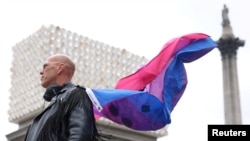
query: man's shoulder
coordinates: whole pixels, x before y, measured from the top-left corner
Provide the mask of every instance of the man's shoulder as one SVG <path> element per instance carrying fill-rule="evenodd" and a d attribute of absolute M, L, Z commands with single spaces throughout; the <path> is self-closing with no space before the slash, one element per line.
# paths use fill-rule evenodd
<path fill-rule="evenodd" d="M 64 84 L 64 88 L 61 90 L 70 89 L 79 89 L 77 88 L 81 89 L 84 89 L 85 91 L 85 87 L 81 85 L 77 84 L 77 85 L 71 82 L 66 83 Z"/>
<path fill-rule="evenodd" d="M 68 97 L 73 94 L 80 94 L 86 91 L 86 88 L 83 86 L 79 85 L 75 85 L 72 83 L 68 84 L 70 85 L 65 86 L 65 87 L 62 91 L 62 92 L 64 96 L 64 97 Z"/>

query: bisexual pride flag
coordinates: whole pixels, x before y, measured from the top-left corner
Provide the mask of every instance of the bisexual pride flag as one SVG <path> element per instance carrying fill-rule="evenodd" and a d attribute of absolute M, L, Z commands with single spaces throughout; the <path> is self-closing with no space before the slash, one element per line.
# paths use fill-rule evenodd
<path fill-rule="evenodd" d="M 109 119 L 114 122 L 128 127 L 135 130 L 147 131 L 151 131 L 160 129 L 171 123 L 170 115 L 183 94 L 187 84 L 187 76 L 184 63 L 188 63 L 200 58 L 216 47 L 217 45 L 208 35 L 200 33 L 192 33 L 171 40 L 165 44 L 159 54 L 135 72 L 120 79 L 117 83 L 114 89 L 99 89 L 87 88 L 87 92 L 95 107 L 95 111 L 98 116 Z"/>

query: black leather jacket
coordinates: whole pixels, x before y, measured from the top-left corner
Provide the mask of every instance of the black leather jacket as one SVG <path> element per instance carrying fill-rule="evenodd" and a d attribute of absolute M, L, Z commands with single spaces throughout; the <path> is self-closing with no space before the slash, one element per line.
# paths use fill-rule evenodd
<path fill-rule="evenodd" d="M 25 141 L 93 141 L 97 133 L 94 117 L 92 104 L 85 91 L 83 87 L 74 86 L 72 83 L 68 83 L 61 89 L 56 92 L 56 96 L 53 97 L 49 106 L 41 113 L 35 118 L 32 125 L 30 125 L 25 138 Z"/>

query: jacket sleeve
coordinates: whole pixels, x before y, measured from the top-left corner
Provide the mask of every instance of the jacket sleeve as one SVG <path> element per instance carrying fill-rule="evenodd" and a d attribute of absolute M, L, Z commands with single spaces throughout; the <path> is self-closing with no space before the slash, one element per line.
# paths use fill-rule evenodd
<path fill-rule="evenodd" d="M 87 95 L 85 91 L 81 91 L 73 94 L 71 94 L 73 98 L 70 99 L 71 106 L 74 106 L 71 108 L 73 109 L 69 111 L 68 129 L 69 135 L 68 141 L 92 141 L 95 125 L 95 120 L 93 117 L 93 109 L 92 104 Z"/>

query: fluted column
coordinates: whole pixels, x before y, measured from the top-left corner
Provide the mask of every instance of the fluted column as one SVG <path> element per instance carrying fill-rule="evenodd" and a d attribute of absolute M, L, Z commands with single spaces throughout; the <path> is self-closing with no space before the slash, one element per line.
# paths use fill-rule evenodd
<path fill-rule="evenodd" d="M 224 10 L 223 8 L 222 13 L 223 23 L 222 21 L 223 32 L 221 38 L 217 41 L 218 45 L 218 48 L 221 53 L 222 58 L 223 74 L 223 81 L 224 101 L 225 123 L 226 124 L 241 124 L 241 115 L 240 98 L 238 81 L 237 62 L 237 51 L 240 46 L 244 46 L 244 41 L 234 37 L 230 23 L 228 15 L 228 9 L 225 4 L 224 6 Z"/>

